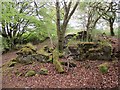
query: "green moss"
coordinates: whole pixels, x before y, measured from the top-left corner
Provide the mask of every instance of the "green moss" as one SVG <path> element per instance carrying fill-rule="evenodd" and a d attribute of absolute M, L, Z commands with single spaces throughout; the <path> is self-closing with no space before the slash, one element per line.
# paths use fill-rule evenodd
<path fill-rule="evenodd" d="M 10 67 L 16 66 L 14 65 L 18 62 L 12 61 L 7 65 Z"/>
<path fill-rule="evenodd" d="M 45 68 L 41 68 L 39 74 L 43 75 L 47 75 L 48 74 L 48 70 Z"/>
<path fill-rule="evenodd" d="M 21 49 L 20 52 L 24 55 L 34 54 L 33 53 L 33 51 L 29 48 L 25 48 L 25 47 Z"/>
<path fill-rule="evenodd" d="M 31 50 L 36 51 L 36 47 L 31 44 L 32 43 L 27 43 L 24 47 L 30 48 Z"/>
<path fill-rule="evenodd" d="M 49 62 L 52 63 L 53 63 L 53 59 L 52 55 L 50 55 L 48 61 L 47 59 L 48 64 Z"/>
<path fill-rule="evenodd" d="M 39 50 L 38 53 L 46 56 L 50 56 L 52 54 L 50 53 L 45 52 L 43 48 Z"/>
<path fill-rule="evenodd" d="M 108 46 L 112 48 L 112 45 L 108 42 L 106 41 L 102 41 L 98 43 L 103 47 L 106 46 Z"/>
<path fill-rule="evenodd" d="M 59 58 L 60 58 L 64 57 L 64 53 L 59 53 Z"/>
<path fill-rule="evenodd" d="M 109 64 L 108 63 L 104 63 L 99 65 L 99 70 L 103 73 L 107 73 L 108 71 Z"/>
<path fill-rule="evenodd" d="M 63 73 L 64 71 L 62 66 L 60 62 L 58 61 L 59 57 L 59 52 L 56 50 L 54 50 L 53 53 L 53 63 L 55 66 L 55 67 L 59 73 Z"/>
<path fill-rule="evenodd" d="M 69 46 L 73 45 L 77 47 L 77 44 L 81 42 L 77 40 L 70 40 L 67 45 L 68 46 Z"/>
<path fill-rule="evenodd" d="M 76 44 L 79 46 L 77 47 L 79 47 L 82 48 L 80 47 L 85 48 L 91 48 L 95 46 L 97 44 L 94 42 L 80 42 Z"/>
<path fill-rule="evenodd" d="M 49 48 L 48 45 L 45 45 L 43 48 L 43 49 L 45 52 L 49 52 Z"/>
<path fill-rule="evenodd" d="M 22 73 L 18 73 L 17 75 L 18 77 L 24 75 Z"/>
<path fill-rule="evenodd" d="M 36 49 L 32 44 L 28 43 L 27 45 L 23 45 L 25 46 L 19 50 L 17 54 L 22 55 L 27 55 L 36 54 L 36 52 L 37 54 Z"/>
<path fill-rule="evenodd" d="M 87 45 L 93 45 L 97 43 L 93 42 L 78 42 L 78 44 Z"/>
<path fill-rule="evenodd" d="M 30 70 L 25 74 L 26 77 L 35 76 L 36 73 L 34 72 L 36 71 Z"/>
<path fill-rule="evenodd" d="M 100 52 L 102 49 L 98 47 L 99 48 L 91 48 L 87 51 L 91 53 L 94 52 Z"/>

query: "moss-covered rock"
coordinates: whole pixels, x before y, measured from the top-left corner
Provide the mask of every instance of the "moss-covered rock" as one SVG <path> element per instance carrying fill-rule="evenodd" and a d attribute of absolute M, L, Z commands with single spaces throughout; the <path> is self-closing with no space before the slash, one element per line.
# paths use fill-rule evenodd
<path fill-rule="evenodd" d="M 48 70 L 45 68 L 41 68 L 39 74 L 43 75 L 47 75 L 48 74 Z"/>
<path fill-rule="evenodd" d="M 93 42 L 80 42 L 77 44 L 79 48 L 83 50 L 84 54 L 85 53 L 91 48 L 93 48 L 97 47 L 97 43 Z"/>
<path fill-rule="evenodd" d="M 72 59 L 79 60 L 89 59 L 94 60 L 110 60 L 112 55 L 112 48 L 110 44 L 108 43 L 102 43 L 98 42 L 100 43 L 92 42 L 77 42 L 77 44 L 76 42 L 77 46 L 73 44 L 74 45 L 69 45 L 68 47 L 69 53 L 67 54 L 69 54 L 74 58 Z"/>
<path fill-rule="evenodd" d="M 25 77 L 35 76 L 36 73 L 34 72 L 36 71 L 30 70 L 25 74 Z"/>
<path fill-rule="evenodd" d="M 99 47 L 97 48 L 91 48 L 87 51 L 90 53 L 94 53 L 101 52 L 103 50 Z"/>
<path fill-rule="evenodd" d="M 49 59 L 49 55 L 43 54 L 36 54 L 32 56 L 34 57 L 33 58 L 37 61 L 42 63 L 46 63 Z"/>
<path fill-rule="evenodd" d="M 49 57 L 49 56 L 52 54 L 47 52 L 43 49 L 45 48 L 41 48 L 38 52 L 38 53 Z"/>
<path fill-rule="evenodd" d="M 49 58 L 50 53 L 45 52 L 43 49 L 39 52 L 37 52 L 36 47 L 35 48 L 32 44 L 28 43 L 29 44 L 24 45 L 24 47 L 20 49 L 17 53 L 18 57 L 17 55 L 17 58 L 16 58 L 19 63 L 26 64 L 30 64 L 35 61 L 43 62 L 47 62 L 47 61 Z"/>
<path fill-rule="evenodd" d="M 37 49 L 35 46 L 30 43 L 27 44 L 23 47 L 26 47 L 32 49 L 30 50 L 36 51 Z"/>
<path fill-rule="evenodd" d="M 52 63 L 53 63 L 53 57 L 54 56 L 50 55 L 48 61 L 47 59 L 48 64 L 49 62 Z"/>
<path fill-rule="evenodd" d="M 63 53 L 59 53 L 59 58 L 63 58 L 64 56 L 64 51 Z"/>
<path fill-rule="evenodd" d="M 29 43 L 27 44 L 17 52 L 17 55 L 21 55 L 19 56 L 25 55 L 29 55 L 36 54 L 37 53 L 36 48 L 31 44 Z"/>
<path fill-rule="evenodd" d="M 43 48 L 44 51 L 48 53 L 51 53 L 51 51 L 49 47 L 47 46 L 49 45 L 45 45 Z"/>
<path fill-rule="evenodd" d="M 13 61 L 9 61 L 11 62 L 7 65 L 10 67 L 16 66 L 14 65 L 17 64 L 17 62 Z"/>
<path fill-rule="evenodd" d="M 109 67 L 109 63 L 105 62 L 107 63 L 100 64 L 98 67 L 99 69 L 103 74 L 108 72 Z"/>
<path fill-rule="evenodd" d="M 22 64 L 32 64 L 33 62 L 34 60 L 35 62 L 35 57 L 34 59 L 33 55 L 28 55 L 26 56 L 18 56 L 17 58 L 17 62 L 21 63 Z"/>

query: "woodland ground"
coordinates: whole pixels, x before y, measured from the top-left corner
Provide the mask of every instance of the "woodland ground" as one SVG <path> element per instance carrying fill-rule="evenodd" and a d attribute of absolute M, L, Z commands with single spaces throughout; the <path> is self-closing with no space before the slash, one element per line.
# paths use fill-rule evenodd
<path fill-rule="evenodd" d="M 118 65 L 118 60 L 112 61 L 103 61 L 93 60 L 75 61 L 77 67 L 74 67 L 69 70 L 70 71 L 63 74 L 58 74 L 53 64 L 49 63 L 41 63 L 43 64 L 36 62 L 32 64 L 26 65 L 24 65 L 18 64 L 13 67 L 9 67 L 8 69 L 7 62 L 11 59 L 16 57 L 16 51 L 12 51 L 2 55 L 2 65 L 3 63 L 2 72 L 2 87 L 5 88 L 43 88 L 86 88 L 84 87 L 91 88 L 113 88 L 118 86 L 118 81 L 119 77 L 118 67 L 120 67 L 120 62 Z M 18 76 L 16 74 L 17 71 L 24 73 L 28 70 L 32 70 L 39 71 L 41 67 L 44 67 L 48 69 L 49 70 L 49 74 L 47 75 L 36 75 L 32 77 Z M 99 71 L 98 66 L 99 65 L 104 62 L 108 62 L 110 65 L 108 72 L 108 73 L 103 74 Z M 111 44 L 114 45 L 112 46 L 118 48 L 118 39 L 116 38 L 112 38 L 112 41 L 116 43 Z M 41 44 L 37 45 L 36 45 L 38 49 L 45 45 L 49 45 L 49 40 L 46 41 Z M 65 59 L 61 59 L 61 61 L 65 61 Z M 64 66 L 65 71 L 66 70 L 66 66 Z"/>

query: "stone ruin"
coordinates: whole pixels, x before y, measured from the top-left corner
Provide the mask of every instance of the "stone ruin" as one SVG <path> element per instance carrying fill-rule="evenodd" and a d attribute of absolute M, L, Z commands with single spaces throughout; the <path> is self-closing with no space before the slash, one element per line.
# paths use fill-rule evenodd
<path fill-rule="evenodd" d="M 64 47 L 65 48 L 66 48 L 68 43 L 72 40 L 76 40 L 83 41 L 87 40 L 88 37 L 88 41 L 92 41 L 92 39 L 90 33 L 87 37 L 87 31 L 80 31 L 82 32 L 77 32 L 77 34 L 67 34 L 69 35 L 65 36 Z"/>
<path fill-rule="evenodd" d="M 50 54 L 46 53 L 45 53 L 41 50 L 38 52 L 36 48 L 31 44 L 30 43 L 26 45 L 21 48 L 16 54 L 17 54 L 16 61 L 20 63 L 27 64 L 29 64 L 35 61 L 42 62 L 47 62 L 49 59 Z M 45 48 L 44 46 L 43 50 Z M 42 52 L 41 53 L 41 51 L 42 51 Z"/>
<path fill-rule="evenodd" d="M 113 58 L 113 52 L 112 54 L 113 49 L 111 45 L 109 43 L 105 42 L 83 42 L 79 40 L 82 38 L 87 38 L 87 32 L 85 31 L 81 31 L 83 32 L 79 32 L 76 34 L 71 34 L 66 36 L 65 39 L 64 47 L 65 51 L 65 55 L 63 57 L 67 55 L 69 55 L 75 60 L 83 60 L 87 59 L 92 60 L 111 60 L 109 59 Z M 45 46 L 39 51 L 37 51 L 37 50 L 33 45 L 29 43 L 30 44 L 28 44 L 24 46 L 16 53 L 17 55 L 16 61 L 21 63 L 28 64 L 34 62 L 32 61 L 45 62 L 49 62 L 50 59 L 51 61 L 53 57 L 52 56 L 52 51 L 54 51 L 47 46 Z M 70 43 L 71 38 L 72 40 Z"/>
<path fill-rule="evenodd" d="M 111 45 L 107 43 L 103 43 L 89 42 L 73 42 L 73 43 L 68 45 L 67 50 L 68 51 L 67 54 L 69 54 L 73 59 L 78 60 L 83 60 L 87 59 L 92 60 L 110 60 L 112 57 L 111 58 L 112 54 L 112 49 Z"/>

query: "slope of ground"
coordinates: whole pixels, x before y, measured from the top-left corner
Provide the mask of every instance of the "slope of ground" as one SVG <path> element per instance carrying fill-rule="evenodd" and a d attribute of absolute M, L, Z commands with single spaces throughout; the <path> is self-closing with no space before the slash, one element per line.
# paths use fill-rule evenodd
<path fill-rule="evenodd" d="M 113 62 L 114 61 L 107 61 L 110 65 L 108 72 L 108 73 L 103 74 L 99 71 L 98 66 L 99 65 L 102 63 L 106 62 L 104 61 L 97 61 L 99 60 L 93 61 L 86 60 L 84 61 L 75 61 L 77 67 L 73 68 L 70 68 L 69 72 L 67 72 L 63 74 L 58 74 L 56 70 L 55 69 L 54 65 L 50 63 L 38 63 L 36 62 L 32 64 L 28 65 L 24 65 L 18 64 L 13 67 L 8 68 L 7 64 L 6 62 L 10 60 L 12 58 L 16 57 L 16 51 L 12 52 L 10 52 L 3 55 L 1 56 L 3 57 L 2 60 L 4 65 L 3 67 L 3 71 L 2 84 L 3 88 L 86 88 L 84 87 L 91 88 L 111 88 L 118 87 L 118 78 L 119 74 L 118 71 L 118 67 L 120 67 L 117 60 Z M 47 75 L 38 75 L 38 74 L 32 77 L 26 77 L 23 75 L 21 76 L 17 76 L 16 73 L 18 72 L 22 72 L 20 73 L 24 74 L 29 70 L 34 70 L 37 72 L 39 71 L 41 67 L 44 67 L 48 69 L 49 70 L 49 74 Z M 50 45 L 49 40 L 48 40 L 43 43 L 35 46 L 39 47 L 38 48 L 38 49 L 45 45 Z M 117 39 L 113 40 L 116 41 L 115 44 L 117 41 Z M 66 70 L 66 68 L 64 65 L 64 69 Z M 63 58 L 62 61 L 65 61 Z M 116 45 L 115 47 L 118 45 L 116 44 L 114 45 Z"/>

